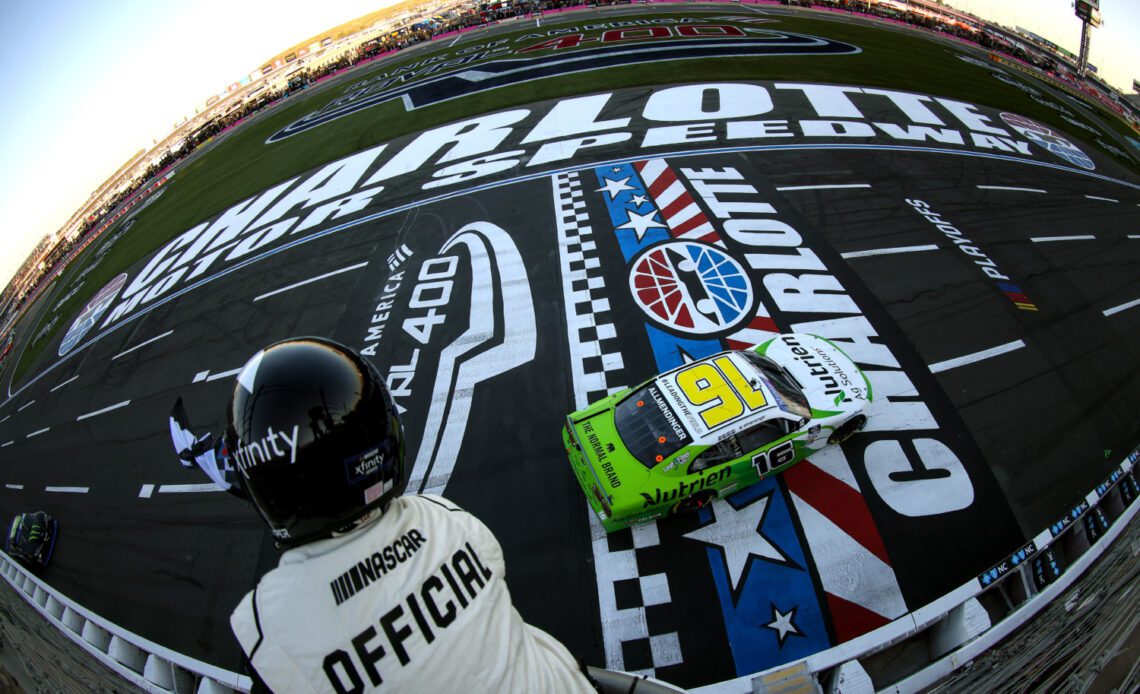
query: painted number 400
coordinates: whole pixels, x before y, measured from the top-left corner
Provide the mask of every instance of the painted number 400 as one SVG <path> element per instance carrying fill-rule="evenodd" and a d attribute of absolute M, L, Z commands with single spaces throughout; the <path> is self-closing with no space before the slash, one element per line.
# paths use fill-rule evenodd
<path fill-rule="evenodd" d="M 451 295 L 454 277 L 458 262 L 457 257 L 434 258 L 424 262 L 418 274 L 418 283 L 413 290 L 408 305 L 409 312 L 427 310 L 417 315 L 411 315 L 403 321 L 402 327 L 405 332 L 418 342 L 425 345 L 429 342 L 433 328 L 446 320 L 446 315 L 436 310 L 447 305 Z"/>
<path fill-rule="evenodd" d="M 752 457 L 752 464 L 761 480 L 773 470 L 781 467 L 791 462 L 794 458 L 794 446 L 791 441 L 787 441 L 766 451 L 761 451 Z"/>

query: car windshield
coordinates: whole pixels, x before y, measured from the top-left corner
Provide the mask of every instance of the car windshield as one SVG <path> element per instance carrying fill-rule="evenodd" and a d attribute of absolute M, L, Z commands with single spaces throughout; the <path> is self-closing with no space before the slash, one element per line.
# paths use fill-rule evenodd
<path fill-rule="evenodd" d="M 618 434 L 626 448 L 635 459 L 647 468 L 652 468 L 692 441 L 679 419 L 654 382 L 629 395 L 615 407 L 615 425 Z"/>
<path fill-rule="evenodd" d="M 810 418 L 811 412 L 807 399 L 804 395 L 800 386 L 788 373 L 773 360 L 750 350 L 745 350 L 741 352 L 750 363 L 759 369 L 762 375 L 781 401 L 778 405 L 782 409 L 798 417 Z"/>
<path fill-rule="evenodd" d="M 12 525 L 10 529 L 8 546 L 9 552 L 22 552 L 26 544 L 26 527 L 22 518 L 18 517 L 13 520 Z"/>

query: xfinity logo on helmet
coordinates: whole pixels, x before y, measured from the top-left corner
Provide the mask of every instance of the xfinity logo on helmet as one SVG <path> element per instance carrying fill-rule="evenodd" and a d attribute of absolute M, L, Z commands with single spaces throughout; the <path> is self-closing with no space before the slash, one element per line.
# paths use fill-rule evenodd
<path fill-rule="evenodd" d="M 296 461 L 297 445 L 299 430 L 299 426 L 295 424 L 290 435 L 283 431 L 275 431 L 272 427 L 268 428 L 266 436 L 261 439 L 239 445 L 234 453 L 234 460 L 239 470 L 248 477 L 248 469 L 262 463 L 285 458 L 286 454 L 285 446 L 287 446 L 289 463 L 293 465 Z"/>
<path fill-rule="evenodd" d="M 373 476 L 383 465 L 385 457 L 379 448 L 374 448 L 358 456 L 351 457 L 345 461 L 345 465 L 349 483 L 356 484 Z"/>

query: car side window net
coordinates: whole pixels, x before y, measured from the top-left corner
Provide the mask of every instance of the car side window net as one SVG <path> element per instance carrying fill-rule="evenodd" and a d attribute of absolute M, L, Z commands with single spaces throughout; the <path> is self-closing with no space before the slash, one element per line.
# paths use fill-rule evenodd
<path fill-rule="evenodd" d="M 734 435 L 710 447 L 690 463 L 689 472 L 691 473 L 706 469 L 735 459 L 743 456 L 744 451 L 738 438 Z"/>
<path fill-rule="evenodd" d="M 741 445 L 745 452 L 749 452 L 767 445 L 788 434 L 786 421 L 781 419 L 762 423 L 747 430 L 740 435 Z"/>

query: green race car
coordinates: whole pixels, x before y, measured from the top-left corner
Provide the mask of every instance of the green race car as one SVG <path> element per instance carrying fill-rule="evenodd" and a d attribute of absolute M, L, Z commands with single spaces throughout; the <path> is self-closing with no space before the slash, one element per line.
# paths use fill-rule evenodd
<path fill-rule="evenodd" d="M 748 350 L 722 352 L 663 373 L 638 386 L 615 393 L 569 415 L 562 434 L 574 473 L 606 530 L 610 532 L 669 514 L 700 508 L 716 498 L 744 488 L 785 469 L 828 444 L 840 443 L 864 427 L 873 392 L 869 380 L 836 344 L 813 334 L 781 334 Z"/>

